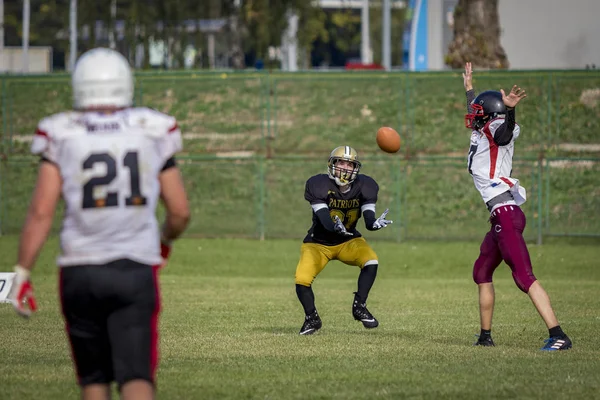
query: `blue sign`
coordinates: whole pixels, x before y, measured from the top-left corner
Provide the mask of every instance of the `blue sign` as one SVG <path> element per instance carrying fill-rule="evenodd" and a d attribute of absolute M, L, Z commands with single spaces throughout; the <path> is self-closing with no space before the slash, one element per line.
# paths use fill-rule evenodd
<path fill-rule="evenodd" d="M 403 36 L 403 63 L 409 70 L 416 71 L 428 70 L 428 0 L 410 0 L 407 9 L 405 25 L 405 30 Z"/>

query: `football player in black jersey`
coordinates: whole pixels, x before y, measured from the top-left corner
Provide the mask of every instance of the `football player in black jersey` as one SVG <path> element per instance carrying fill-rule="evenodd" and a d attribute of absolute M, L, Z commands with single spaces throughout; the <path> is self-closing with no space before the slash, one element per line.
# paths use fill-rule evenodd
<path fill-rule="evenodd" d="M 377 275 L 378 261 L 377 255 L 355 227 L 359 219 L 363 214 L 367 230 L 379 230 L 393 222 L 386 219 L 388 209 L 377 219 L 375 211 L 379 186 L 371 177 L 358 174 L 361 166 L 356 150 L 348 146 L 339 146 L 331 152 L 328 163 L 328 174 L 320 174 L 313 176 L 306 181 L 305 198 L 312 206 L 312 225 L 303 241 L 300 259 L 296 270 L 295 279 L 297 296 L 305 311 L 305 320 L 300 331 L 301 335 L 313 334 L 321 328 L 322 323 L 316 309 L 314 294 L 311 286 L 314 280 L 330 260 L 338 260 L 349 265 L 357 266 L 361 269 L 358 280 L 358 287 L 355 293 L 352 311 L 354 319 L 362 322 L 365 328 L 376 328 L 379 323 L 366 307 L 366 300 Z"/>

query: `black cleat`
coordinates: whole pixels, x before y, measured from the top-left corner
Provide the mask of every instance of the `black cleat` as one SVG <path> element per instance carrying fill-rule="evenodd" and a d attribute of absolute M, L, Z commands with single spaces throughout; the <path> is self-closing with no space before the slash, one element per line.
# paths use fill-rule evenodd
<path fill-rule="evenodd" d="M 572 348 L 572 343 L 570 339 L 566 334 L 562 336 L 555 336 L 544 340 L 545 344 L 540 350 L 547 351 L 552 351 L 567 350 Z"/>
<path fill-rule="evenodd" d="M 355 297 L 352 309 L 352 313 L 355 320 L 362 322 L 363 326 L 369 329 L 378 327 L 379 324 L 377 320 L 369 311 L 366 307 L 366 303 L 362 303 Z"/>
<path fill-rule="evenodd" d="M 299 333 L 301 335 L 310 335 L 316 333 L 322 326 L 322 322 L 316 310 L 314 312 L 306 316 L 305 320 Z"/>
<path fill-rule="evenodd" d="M 474 343 L 474 346 L 478 346 L 491 347 L 495 346 L 495 343 L 493 341 L 491 336 L 483 336 L 475 335 L 478 336 L 478 340 Z"/>

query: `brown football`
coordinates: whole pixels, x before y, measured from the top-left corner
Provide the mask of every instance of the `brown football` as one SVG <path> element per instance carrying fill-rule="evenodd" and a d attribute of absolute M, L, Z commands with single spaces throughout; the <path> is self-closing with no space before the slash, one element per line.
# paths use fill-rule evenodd
<path fill-rule="evenodd" d="M 389 153 L 395 153 L 399 151 L 401 145 L 401 141 L 400 136 L 394 128 L 388 127 L 382 127 L 377 130 L 376 140 L 377 144 L 382 151 Z"/>

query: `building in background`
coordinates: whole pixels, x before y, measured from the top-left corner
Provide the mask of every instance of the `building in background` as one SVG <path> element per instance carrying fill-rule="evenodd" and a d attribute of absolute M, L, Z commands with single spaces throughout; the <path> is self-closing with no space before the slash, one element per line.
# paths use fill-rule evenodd
<path fill-rule="evenodd" d="M 52 61 L 53 57 L 53 49 L 49 46 L 30 46 L 28 49 L 28 73 L 40 74 L 53 72 L 53 65 Z M 23 70 L 23 51 L 22 47 L 11 46 L 4 47 L 0 53 L 0 73 L 21 73 Z"/>

